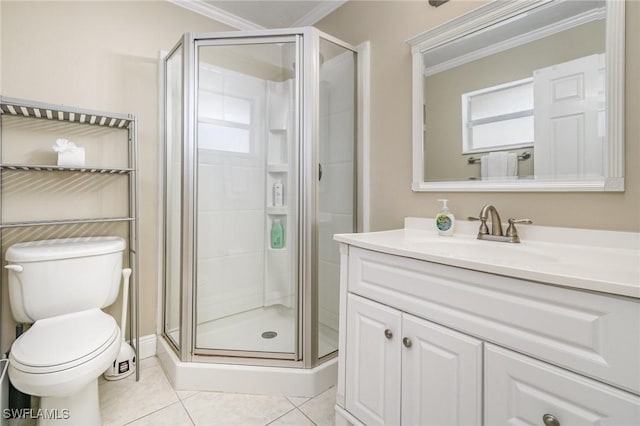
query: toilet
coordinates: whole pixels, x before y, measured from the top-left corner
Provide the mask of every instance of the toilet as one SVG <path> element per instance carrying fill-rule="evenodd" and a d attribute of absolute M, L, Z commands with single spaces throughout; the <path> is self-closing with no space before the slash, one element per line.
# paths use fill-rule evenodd
<path fill-rule="evenodd" d="M 72 425 L 101 425 L 98 391 L 98 378 L 116 359 L 121 343 L 120 330 L 115 320 L 100 309 L 112 304 L 117 298 L 122 270 L 123 252 L 127 243 L 120 237 L 91 237 L 37 241 L 14 244 L 6 252 L 10 304 L 13 316 L 18 323 L 33 324 L 12 345 L 9 358 L 9 377 L 15 388 L 27 394 L 40 397 L 40 409 L 32 411 L 32 416 L 37 415 L 39 425 L 59 424 Z"/>

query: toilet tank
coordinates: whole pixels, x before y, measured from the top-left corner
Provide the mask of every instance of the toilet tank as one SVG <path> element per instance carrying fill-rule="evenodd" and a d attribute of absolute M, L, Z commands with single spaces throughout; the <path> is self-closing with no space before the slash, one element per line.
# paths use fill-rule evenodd
<path fill-rule="evenodd" d="M 12 245 L 7 250 L 6 254 L 10 303 L 15 320 L 20 323 L 32 323 L 40 319 L 93 308 L 103 308 L 113 303 L 117 297 L 122 272 L 123 252 L 126 246 L 124 239 L 117 237 L 89 237 L 25 242 Z"/>

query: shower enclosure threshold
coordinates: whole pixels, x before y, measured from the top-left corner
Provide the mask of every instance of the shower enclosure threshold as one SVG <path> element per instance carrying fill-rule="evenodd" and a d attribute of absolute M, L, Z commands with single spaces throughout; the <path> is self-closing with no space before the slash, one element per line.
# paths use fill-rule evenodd
<path fill-rule="evenodd" d="M 270 395 L 309 397 L 316 396 L 337 383 L 338 358 L 331 359 L 311 369 L 299 368 L 192 362 L 183 362 L 179 360 L 163 336 L 158 336 L 157 343 L 157 355 L 164 371 L 171 382 L 175 390 L 206 391 L 216 391 Z"/>

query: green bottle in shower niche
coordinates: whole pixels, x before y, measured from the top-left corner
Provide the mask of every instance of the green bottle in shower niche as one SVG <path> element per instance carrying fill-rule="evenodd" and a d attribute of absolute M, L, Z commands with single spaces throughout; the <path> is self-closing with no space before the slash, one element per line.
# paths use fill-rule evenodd
<path fill-rule="evenodd" d="M 271 229 L 271 248 L 276 249 L 280 249 L 284 248 L 284 229 L 280 219 L 274 219 Z"/>

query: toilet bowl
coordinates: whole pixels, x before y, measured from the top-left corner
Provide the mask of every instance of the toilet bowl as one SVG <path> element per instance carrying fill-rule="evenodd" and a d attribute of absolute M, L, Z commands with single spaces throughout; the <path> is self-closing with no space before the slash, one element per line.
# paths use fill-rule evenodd
<path fill-rule="evenodd" d="M 101 420 L 98 399 L 98 384 L 97 379 L 101 373 L 107 369 L 116 357 L 120 346 L 120 332 L 115 320 L 97 308 L 54 317 L 38 321 L 14 343 L 10 354 L 9 375 L 15 387 L 28 394 L 40 397 L 40 408 L 37 415 L 40 424 L 58 424 L 97 425 L 101 424 Z"/>
<path fill-rule="evenodd" d="M 37 241 L 12 245 L 6 252 L 9 274 L 9 293 L 13 316 L 18 322 L 31 323 L 31 327 L 14 342 L 10 350 L 8 375 L 13 385 L 20 391 L 40 398 L 40 408 L 30 414 L 37 417 L 38 425 L 101 425 L 98 391 L 98 378 L 115 360 L 119 352 L 122 338 L 116 320 L 100 309 L 113 303 L 117 297 L 122 266 L 122 253 L 125 247 L 124 239 L 116 237 L 83 238 Z"/>

